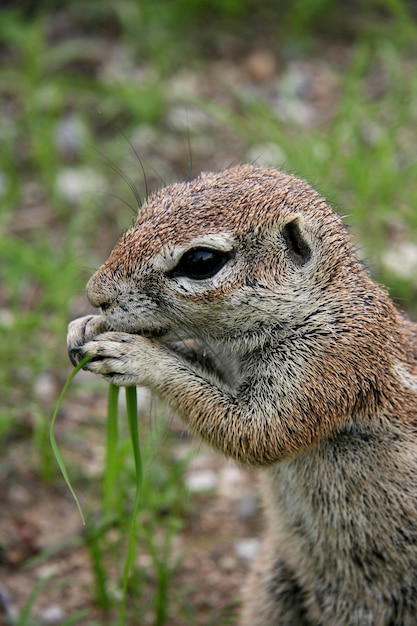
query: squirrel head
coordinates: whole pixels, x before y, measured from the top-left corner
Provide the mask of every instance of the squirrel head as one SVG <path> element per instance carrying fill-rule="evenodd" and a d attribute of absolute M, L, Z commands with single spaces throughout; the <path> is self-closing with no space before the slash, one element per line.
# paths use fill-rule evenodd
<path fill-rule="evenodd" d="M 276 332 L 286 333 L 320 308 L 323 323 L 332 324 L 330 311 L 334 305 L 334 291 L 339 283 L 345 298 L 350 300 L 349 285 L 354 286 L 363 272 L 339 218 L 319 194 L 303 181 L 278 171 L 243 165 L 217 173 L 203 174 L 190 182 L 171 185 L 154 194 L 140 210 L 136 223 L 120 240 L 108 259 L 87 284 L 87 294 L 93 306 L 100 307 L 110 327 L 115 330 L 159 336 L 173 334 L 181 338 L 197 336 L 211 343 L 234 342 L 237 351 L 244 340 L 258 344 Z"/>

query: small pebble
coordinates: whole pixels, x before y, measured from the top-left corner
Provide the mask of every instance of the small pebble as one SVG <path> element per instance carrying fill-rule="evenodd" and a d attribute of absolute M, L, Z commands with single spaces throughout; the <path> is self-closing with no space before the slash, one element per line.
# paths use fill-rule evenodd
<path fill-rule="evenodd" d="M 14 624 L 17 620 L 18 614 L 17 616 L 17 611 L 13 604 L 12 600 L 10 596 L 6 590 L 0 587 L 0 617 L 3 613 L 9 622 L 6 623 Z"/>
<path fill-rule="evenodd" d="M 192 492 L 208 491 L 216 489 L 218 482 L 218 478 L 215 472 L 210 470 L 198 470 L 200 471 L 195 471 L 187 475 L 185 479 L 185 483 L 188 489 Z"/>
<path fill-rule="evenodd" d="M 417 245 L 411 242 L 404 242 L 401 246 L 387 250 L 382 256 L 382 263 L 384 267 L 397 276 L 404 279 L 411 280 L 415 278 L 417 271 Z"/>
<path fill-rule="evenodd" d="M 275 143 L 271 142 L 265 142 L 267 143 L 258 144 L 251 146 L 246 152 L 246 160 L 254 165 L 262 167 L 283 167 L 287 160 L 287 156 L 283 149 Z"/>
<path fill-rule="evenodd" d="M 63 610 L 60 606 L 56 605 L 51 605 L 41 611 L 40 616 L 41 621 L 47 624 L 60 624 L 64 618 L 65 614 Z"/>
<path fill-rule="evenodd" d="M 258 500 L 258 496 L 255 494 L 248 494 L 248 495 L 240 499 L 237 505 L 237 516 L 241 521 L 245 521 L 258 514 L 259 510 Z"/>
<path fill-rule="evenodd" d="M 247 538 L 236 542 L 234 547 L 236 555 L 243 561 L 249 563 L 253 561 L 257 554 L 259 550 L 260 546 L 260 540 L 257 538 Z"/>
<path fill-rule="evenodd" d="M 88 131 L 84 122 L 78 117 L 71 114 L 63 117 L 58 123 L 55 130 L 55 141 L 61 158 L 73 159 L 77 157 L 86 141 L 88 136 Z"/>
<path fill-rule="evenodd" d="M 277 64 L 274 56 L 269 50 L 259 50 L 250 54 L 244 61 L 244 68 L 252 80 L 258 83 L 265 83 L 271 81 L 275 76 L 277 69 Z"/>
<path fill-rule="evenodd" d="M 74 168 L 63 168 L 59 173 L 56 180 L 56 190 L 58 194 L 69 202 L 75 203 L 79 201 L 80 197 L 85 193 L 103 192 L 106 188 L 106 182 L 102 176 L 91 168 L 86 167 Z"/>
<path fill-rule="evenodd" d="M 46 400 L 52 402 L 54 398 L 56 398 L 57 393 L 57 389 L 55 377 L 49 372 L 44 372 L 39 376 L 35 382 L 34 389 L 35 393 L 39 400 Z"/>
<path fill-rule="evenodd" d="M 219 477 L 218 492 L 220 496 L 235 500 L 240 498 L 244 495 L 246 488 L 246 475 L 237 465 L 227 465 L 220 470 Z"/>

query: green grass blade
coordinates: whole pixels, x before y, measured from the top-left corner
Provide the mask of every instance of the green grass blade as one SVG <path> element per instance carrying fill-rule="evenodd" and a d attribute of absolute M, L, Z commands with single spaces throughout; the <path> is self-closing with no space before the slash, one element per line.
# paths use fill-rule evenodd
<path fill-rule="evenodd" d="M 138 417 L 137 404 L 137 392 L 136 387 L 126 387 L 126 404 L 128 421 L 134 456 L 136 477 L 136 486 L 138 491 L 140 491 L 142 484 L 142 463 L 139 442 Z"/>
<path fill-rule="evenodd" d="M 136 487 L 134 504 L 130 522 L 127 552 L 124 566 L 123 579 L 123 601 L 119 617 L 119 626 L 125 625 L 126 612 L 127 590 L 130 570 L 136 554 L 136 527 L 137 517 L 141 503 L 142 489 L 142 479 L 143 477 L 141 456 L 139 442 L 138 420 L 137 407 L 137 394 L 136 387 L 126 387 L 126 404 L 128 421 L 133 451 L 135 466 L 135 471 Z"/>
<path fill-rule="evenodd" d="M 31 613 L 34 605 L 38 599 L 44 588 L 51 579 L 51 576 L 47 576 L 37 581 L 33 588 L 25 605 L 22 610 L 20 615 L 15 623 L 15 626 L 30 626 L 31 620 Z"/>
<path fill-rule="evenodd" d="M 126 409 L 135 466 L 135 498 L 130 523 L 127 552 L 123 572 L 123 600 L 119 617 L 119 626 L 125 625 L 128 580 L 131 568 L 136 552 L 136 522 L 141 503 L 143 474 L 139 438 L 137 406 L 137 394 L 136 387 L 126 387 Z M 106 450 L 105 473 L 103 484 L 104 510 L 105 514 L 111 514 L 118 467 L 118 402 L 119 388 L 110 384 L 108 395 L 108 414 L 106 434 Z M 49 435 L 51 446 L 60 469 L 66 483 L 77 505 L 84 526 L 85 520 L 80 503 L 70 481 L 63 459 L 55 439 L 54 430 L 57 418 L 63 399 L 72 380 L 88 361 L 90 357 L 85 357 L 72 371 L 65 384 L 58 399 L 51 422 Z"/>
<path fill-rule="evenodd" d="M 118 468 L 118 409 L 119 387 L 110 383 L 108 393 L 107 419 L 106 428 L 106 439 L 105 458 L 103 488 L 103 498 L 104 512 L 107 517 L 114 513 L 115 491 L 115 486 L 117 478 Z"/>
<path fill-rule="evenodd" d="M 90 611 L 86 609 L 87 610 L 82 610 L 76 614 L 66 619 L 64 619 L 66 620 L 59 625 L 61 626 L 73 626 L 79 624 L 82 619 L 89 617 L 90 613 Z"/>
<path fill-rule="evenodd" d="M 54 434 L 54 430 L 58 414 L 64 397 L 72 380 L 90 359 L 90 357 L 84 357 L 71 373 L 68 378 L 59 396 L 53 415 L 50 426 L 49 434 L 50 442 L 53 451 L 57 462 L 66 483 L 74 499 L 80 514 L 83 525 L 85 525 L 85 520 L 79 500 L 73 488 L 61 454 L 58 447 Z"/>

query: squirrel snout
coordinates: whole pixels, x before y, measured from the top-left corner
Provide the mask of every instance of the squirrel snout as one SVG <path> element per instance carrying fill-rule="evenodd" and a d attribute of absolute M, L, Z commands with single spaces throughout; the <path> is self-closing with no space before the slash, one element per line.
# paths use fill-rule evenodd
<path fill-rule="evenodd" d="M 98 272 L 92 276 L 88 282 L 86 288 L 87 292 L 87 296 L 92 306 L 97 308 L 106 309 L 115 299 L 117 294 L 113 284 L 104 276 Z"/>

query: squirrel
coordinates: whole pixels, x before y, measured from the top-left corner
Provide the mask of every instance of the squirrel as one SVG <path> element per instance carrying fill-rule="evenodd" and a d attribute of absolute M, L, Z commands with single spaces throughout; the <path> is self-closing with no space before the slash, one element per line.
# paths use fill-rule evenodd
<path fill-rule="evenodd" d="M 365 271 L 340 217 L 307 182 L 275 170 L 242 165 L 216 173 L 204 173 L 192 181 L 170 185 L 151 196 L 140 210 L 135 224 L 121 239 L 105 263 L 87 283 L 87 296 L 92 305 L 101 309 L 101 315 L 79 318 L 69 324 L 68 347 L 73 364 L 88 354 L 92 359 L 84 368 L 120 386 L 147 386 L 169 405 L 194 432 L 225 455 L 259 469 L 265 519 L 264 543 L 248 577 L 241 616 L 241 626 L 415 626 L 417 622 L 417 326 L 406 318 Z"/>

